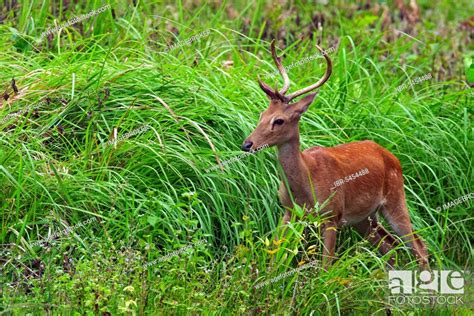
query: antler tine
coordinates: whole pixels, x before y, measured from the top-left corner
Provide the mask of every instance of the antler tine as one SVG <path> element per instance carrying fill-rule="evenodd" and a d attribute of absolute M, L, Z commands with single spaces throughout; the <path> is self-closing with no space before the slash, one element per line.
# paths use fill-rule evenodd
<path fill-rule="evenodd" d="M 283 88 L 278 92 L 282 95 L 284 95 L 288 90 L 290 85 L 290 81 L 285 69 L 282 64 L 281 61 L 281 57 L 277 56 L 276 50 L 275 47 L 275 39 L 273 39 L 271 43 L 271 51 L 273 59 L 279 71 L 283 78 L 284 82 Z"/>
<path fill-rule="evenodd" d="M 332 62 L 327 53 L 322 48 L 317 45 L 316 44 L 317 49 L 321 52 L 325 59 L 327 64 L 327 68 L 326 71 L 324 75 L 319 81 L 314 84 L 302 89 L 292 93 L 285 97 L 290 101 L 296 97 L 297 97 L 307 93 L 323 85 L 329 78 L 332 72 Z"/>
<path fill-rule="evenodd" d="M 273 96 L 274 92 L 270 86 L 269 86 L 261 80 L 259 76 L 257 75 L 258 82 L 260 87 L 266 94 L 271 96 L 272 94 Z"/>

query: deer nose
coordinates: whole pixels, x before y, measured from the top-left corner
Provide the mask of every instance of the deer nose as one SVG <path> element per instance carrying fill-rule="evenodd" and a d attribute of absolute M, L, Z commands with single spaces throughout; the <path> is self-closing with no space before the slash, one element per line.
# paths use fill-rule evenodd
<path fill-rule="evenodd" d="M 247 152 L 250 151 L 251 147 L 253 146 L 253 142 L 249 141 L 246 140 L 241 147 L 242 150 Z"/>

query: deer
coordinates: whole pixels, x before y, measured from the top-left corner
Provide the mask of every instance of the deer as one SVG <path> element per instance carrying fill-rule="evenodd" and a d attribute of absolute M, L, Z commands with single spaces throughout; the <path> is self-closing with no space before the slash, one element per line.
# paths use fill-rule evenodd
<path fill-rule="evenodd" d="M 277 156 L 285 177 L 278 190 L 279 200 L 286 210 L 282 219 L 283 227 L 290 221 L 292 208 L 296 204 L 304 209 L 306 214 L 312 212 L 316 203 L 321 206 L 318 212 L 328 218 L 321 225 L 321 233 L 323 241 L 322 260 L 324 268 L 330 266 L 334 258 L 336 243 L 337 231 L 344 226 L 351 226 L 363 237 L 377 247 L 383 256 L 399 244 L 398 240 L 377 221 L 377 216 L 380 212 L 396 234 L 411 248 L 420 267 L 425 268 L 428 264 L 428 255 L 425 244 L 413 230 L 406 202 L 401 164 L 395 155 L 372 140 L 357 141 L 330 147 L 317 146 L 300 151 L 299 121 L 319 92 L 319 88 L 329 80 L 332 72 L 332 60 L 318 44 L 316 47 L 324 58 L 327 65 L 325 73 L 317 82 L 287 95 L 290 85 L 289 77 L 275 49 L 275 39 L 271 43 L 271 52 L 273 60 L 283 80 L 283 87 L 279 91 L 276 85 L 274 90 L 258 77 L 258 84 L 269 99 L 268 108 L 261 113 L 257 126 L 242 144 L 241 149 L 246 152 L 251 151 L 264 145 L 277 148 Z M 335 187 L 332 184 L 362 169 L 369 171 L 364 175 Z M 392 256 L 387 261 L 389 267 L 393 265 Z M 304 95 L 300 100 L 290 103 L 294 99 Z"/>

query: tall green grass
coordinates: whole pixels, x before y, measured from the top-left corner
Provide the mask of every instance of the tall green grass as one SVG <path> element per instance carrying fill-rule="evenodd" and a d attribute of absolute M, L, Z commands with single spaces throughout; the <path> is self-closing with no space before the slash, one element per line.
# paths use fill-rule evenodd
<path fill-rule="evenodd" d="M 398 156 L 403 167 L 408 206 L 415 229 L 428 245 L 433 268 L 470 270 L 472 259 L 472 200 L 439 213 L 435 209 L 472 191 L 473 160 L 472 97 L 465 85 L 461 59 L 466 56 L 466 33 L 456 31 L 456 23 L 467 18 L 466 3 L 421 1 L 423 21 L 414 29 L 418 42 L 393 30 L 406 27 L 393 12 L 393 25 L 383 30 L 380 18 L 371 22 L 373 13 L 339 1 L 329 6 L 298 3 L 295 8 L 300 16 L 300 26 L 296 26 L 294 11 L 286 20 L 279 18 L 289 5 L 274 5 L 260 1 L 250 4 L 216 4 L 135 2 L 126 4 L 110 2 L 112 9 L 61 31 L 61 36 L 43 40 L 37 52 L 31 45 L 48 28 L 107 4 L 97 3 L 57 5 L 50 1 L 26 2 L 12 8 L 1 25 L 0 84 L 11 95 L 0 110 L 0 122 L 5 116 L 50 98 L 37 112 L 9 118 L 0 124 L 0 184 L 2 215 L 2 312 L 17 314 L 55 312 L 104 313 L 226 313 L 331 314 L 407 312 L 411 310 L 389 305 L 384 257 L 349 228 L 338 234 L 337 260 L 327 271 L 310 268 L 258 290 L 254 286 L 320 257 L 319 218 L 300 219 L 295 216 L 283 243 L 274 243 L 283 211 L 276 195 L 281 176 L 273 147 L 209 172 L 205 170 L 240 154 L 240 144 L 253 129 L 267 102 L 255 78 L 273 70 L 268 43 L 275 37 L 281 38 L 285 66 L 316 53 L 314 45 L 321 34 L 313 30 L 313 37 L 298 42 L 298 37 L 311 29 L 314 7 L 326 17 L 322 45 L 325 49 L 337 45 L 337 51 L 330 55 L 334 63 L 334 73 L 300 123 L 302 148 L 328 146 L 365 139 L 372 139 Z M 324 71 L 321 57 L 289 71 L 293 90 L 314 82 Z M 100 219 L 42 247 L 30 245 L 58 231 L 94 217 Z M 402 246 L 396 251 L 397 268 L 416 268 L 411 252 Z M 111 146 L 107 144 L 117 128 L 118 137 L 147 125 L 151 128 Z M 167 46 L 210 29 L 209 36 L 165 52 Z M 397 93 L 399 85 L 430 72 L 434 78 Z M 195 248 L 149 267 L 144 265 L 191 244 Z M 16 98 L 9 87 L 14 77 L 21 92 Z M 456 307 L 458 313 L 467 313 L 469 306 Z M 456 311 L 452 309 L 436 311 L 441 314 Z M 438 27 L 448 35 L 437 36 Z M 276 77 L 268 82 L 274 84 L 280 79 Z"/>

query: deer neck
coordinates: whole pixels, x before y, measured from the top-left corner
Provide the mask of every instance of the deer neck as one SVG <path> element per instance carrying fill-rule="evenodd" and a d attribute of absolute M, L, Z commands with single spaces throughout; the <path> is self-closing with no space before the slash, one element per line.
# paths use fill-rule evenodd
<path fill-rule="evenodd" d="M 312 201 L 311 190 L 311 185 L 309 175 L 310 175 L 309 170 L 305 162 L 304 162 L 300 148 L 299 135 L 296 139 L 277 146 L 278 150 L 278 158 L 288 181 L 288 184 L 294 197 L 298 200 L 307 200 L 309 197 Z"/>

